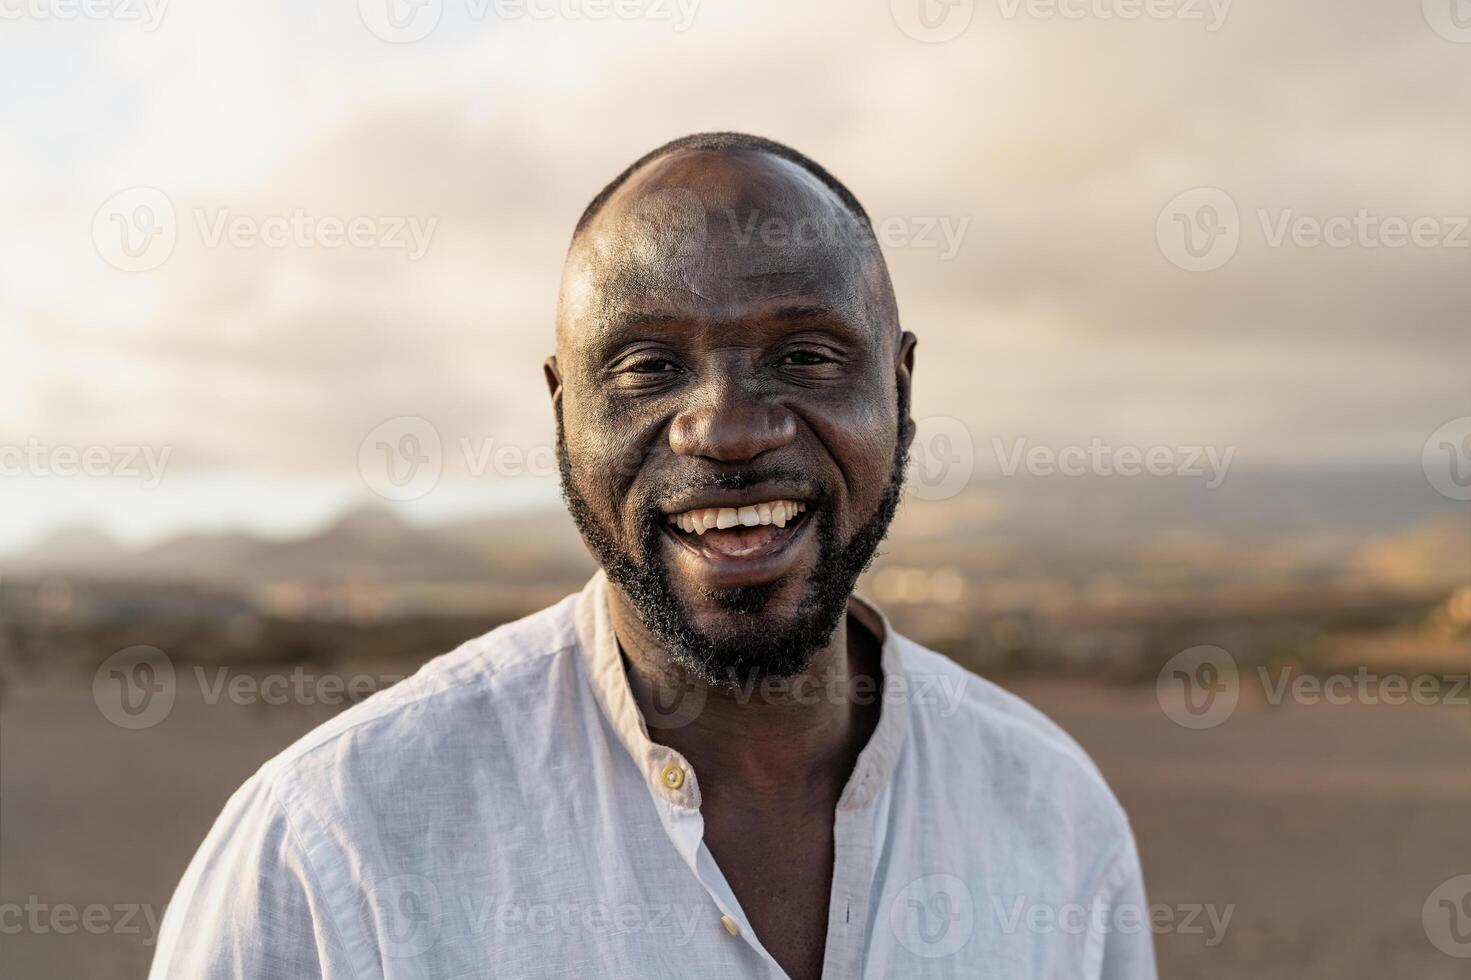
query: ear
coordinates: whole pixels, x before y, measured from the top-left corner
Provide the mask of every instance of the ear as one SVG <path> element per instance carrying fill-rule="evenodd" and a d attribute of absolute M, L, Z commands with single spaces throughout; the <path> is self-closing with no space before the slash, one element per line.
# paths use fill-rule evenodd
<path fill-rule="evenodd" d="M 911 331 L 903 331 L 900 336 L 895 365 L 896 383 L 899 394 L 899 403 L 906 417 L 901 419 L 906 446 L 912 444 L 916 431 L 911 409 L 912 378 L 914 369 L 914 359 L 917 337 Z"/>
<path fill-rule="evenodd" d="M 556 355 L 552 355 L 545 360 L 543 367 L 545 379 L 549 389 L 549 393 L 554 403 L 558 400 L 561 394 L 562 383 Z"/>

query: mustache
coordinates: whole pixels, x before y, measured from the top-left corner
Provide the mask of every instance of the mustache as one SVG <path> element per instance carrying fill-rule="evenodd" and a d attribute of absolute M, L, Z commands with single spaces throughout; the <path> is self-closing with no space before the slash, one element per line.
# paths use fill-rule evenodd
<path fill-rule="evenodd" d="M 739 491 L 767 483 L 781 484 L 799 488 L 804 496 L 816 503 L 826 502 L 832 497 L 832 490 L 825 481 L 814 480 L 808 472 L 789 467 L 767 467 L 722 473 L 693 473 L 666 475 L 659 477 L 657 490 L 652 491 L 641 509 L 662 518 L 662 508 L 678 500 L 707 491 Z"/>

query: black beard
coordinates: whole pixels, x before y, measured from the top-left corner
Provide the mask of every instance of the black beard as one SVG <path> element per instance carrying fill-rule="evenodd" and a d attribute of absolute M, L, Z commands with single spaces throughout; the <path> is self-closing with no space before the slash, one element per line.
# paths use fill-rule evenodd
<path fill-rule="evenodd" d="M 819 547 L 818 558 L 797 612 L 785 623 L 758 622 L 780 583 L 701 591 L 725 610 L 752 617 L 752 629 L 733 636 L 712 636 L 696 628 L 669 580 L 658 550 L 664 516 L 651 506 L 642 523 L 636 554 L 627 552 L 600 522 L 577 487 L 566 448 L 560 402 L 556 403 L 557 449 L 562 494 L 582 538 L 611 581 L 617 584 L 668 657 L 691 674 L 711 685 L 745 685 L 770 677 L 792 677 L 805 671 L 816 653 L 827 644 L 845 612 L 857 578 L 868 568 L 895 515 L 901 496 L 908 456 L 904 430 L 907 407 L 900 398 L 900 425 L 889 482 L 873 515 L 844 543 L 837 541 L 831 492 L 822 487 L 810 510 Z M 740 489 L 769 478 L 808 482 L 803 475 L 768 468 L 757 472 L 702 483 L 703 488 Z"/>

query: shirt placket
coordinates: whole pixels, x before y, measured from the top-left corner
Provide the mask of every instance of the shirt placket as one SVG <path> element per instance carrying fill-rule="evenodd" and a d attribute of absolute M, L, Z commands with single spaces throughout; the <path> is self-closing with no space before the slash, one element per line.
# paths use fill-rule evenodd
<path fill-rule="evenodd" d="M 697 780 L 687 761 L 678 753 L 656 743 L 649 743 L 649 761 L 651 770 L 656 772 L 652 787 L 659 816 L 669 838 L 718 911 L 720 926 L 731 942 L 743 942 L 773 977 L 784 977 L 785 973 L 760 942 L 721 870 L 703 841 L 704 821 L 699 809 L 699 796 Z"/>
<path fill-rule="evenodd" d="M 823 975 L 828 980 L 861 976 L 862 936 L 865 931 L 869 890 L 869 876 L 859 871 L 871 865 L 871 833 L 866 832 L 861 814 L 839 813 L 835 821 L 834 834 L 834 871 Z"/>
<path fill-rule="evenodd" d="M 720 913 L 719 923 L 732 940 L 743 942 L 773 977 L 786 977 L 785 972 L 763 946 L 703 839 L 704 826 L 697 780 L 687 760 L 676 751 L 651 740 L 628 687 L 606 603 L 606 578 L 599 572 L 585 592 L 579 610 L 579 629 L 593 685 L 615 730 L 644 774 L 665 832 Z M 873 891 L 875 820 L 884 807 L 876 805 L 876 796 L 887 797 L 888 777 L 904 735 L 906 705 L 886 706 L 879 726 L 862 753 L 834 817 L 834 868 L 829 906 L 829 930 L 824 952 L 824 978 L 848 980 L 861 976 L 871 895 Z M 887 621 L 874 609 L 883 639 L 883 670 L 887 680 L 904 672 Z"/>

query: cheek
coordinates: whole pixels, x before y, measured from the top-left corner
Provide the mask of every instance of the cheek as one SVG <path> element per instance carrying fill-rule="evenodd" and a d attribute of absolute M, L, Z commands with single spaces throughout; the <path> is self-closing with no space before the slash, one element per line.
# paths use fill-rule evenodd
<path fill-rule="evenodd" d="M 601 404 L 582 399 L 565 399 L 563 422 L 569 459 L 580 486 L 590 502 L 606 517 L 620 513 L 649 454 L 647 431 L 618 417 L 618 413 Z"/>
<path fill-rule="evenodd" d="M 883 390 L 875 390 L 866 397 L 850 402 L 839 411 L 824 415 L 817 430 L 842 475 L 847 506 L 848 532 L 865 521 L 878 505 L 890 479 L 898 429 L 895 406 L 885 406 Z"/>
<path fill-rule="evenodd" d="M 861 430 L 851 430 L 848 434 L 848 442 L 843 448 L 843 465 L 852 485 L 850 491 L 863 512 L 861 516 L 866 518 L 887 487 L 890 479 L 897 435 L 896 424 L 884 419 L 881 423 Z"/>

